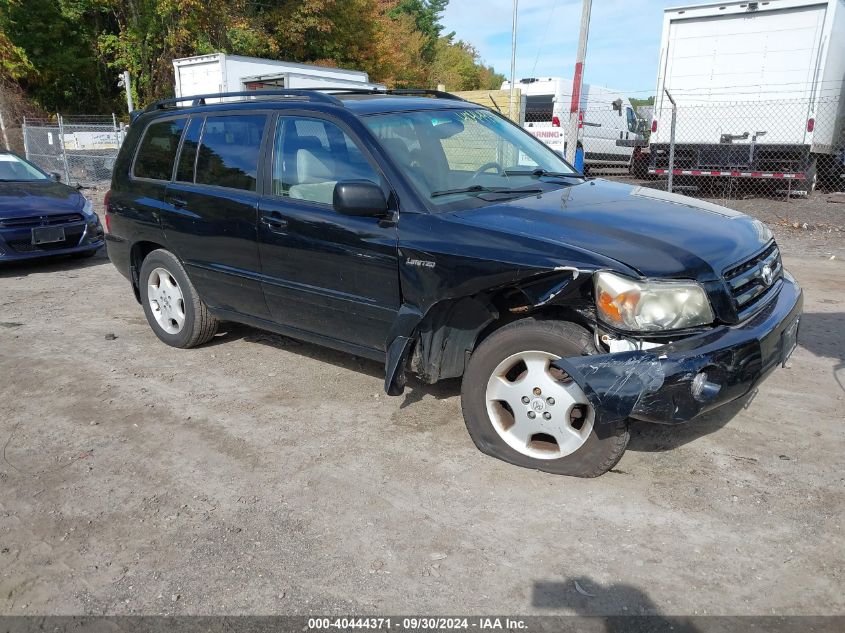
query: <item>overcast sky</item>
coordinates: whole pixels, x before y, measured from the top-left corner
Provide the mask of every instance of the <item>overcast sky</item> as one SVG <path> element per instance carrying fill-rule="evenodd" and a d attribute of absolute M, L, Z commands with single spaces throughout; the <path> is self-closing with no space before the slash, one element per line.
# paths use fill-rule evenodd
<path fill-rule="evenodd" d="M 683 5 L 684 0 L 594 0 L 593 4 L 584 78 L 585 82 L 622 90 L 630 96 L 647 96 L 654 93 L 664 7 Z M 517 78 L 536 76 L 572 76 L 578 40 L 582 0 L 519 0 L 517 55 Z M 497 71 L 508 76 L 510 71 L 512 0 L 451 0 L 442 20 L 448 32 L 455 31 L 457 37 L 473 44 L 480 52 L 485 63 L 493 65 Z"/>

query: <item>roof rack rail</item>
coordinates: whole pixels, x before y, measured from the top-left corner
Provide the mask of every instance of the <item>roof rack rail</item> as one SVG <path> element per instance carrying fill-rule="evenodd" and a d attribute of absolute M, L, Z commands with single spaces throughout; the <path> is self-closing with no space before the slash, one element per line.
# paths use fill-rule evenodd
<path fill-rule="evenodd" d="M 334 94 L 388 95 L 407 96 L 430 96 L 435 98 L 466 101 L 456 95 L 443 91 L 424 89 L 390 89 L 342 87 L 326 87 L 310 89 L 268 89 L 195 95 L 160 100 L 148 105 L 144 112 L 150 112 L 175 107 L 178 103 L 189 102 L 191 106 L 200 106 L 206 104 L 206 99 L 222 99 L 236 97 L 253 97 L 257 98 L 280 97 L 290 99 L 307 100 L 335 105 L 342 105 L 341 101 Z"/>
<path fill-rule="evenodd" d="M 149 105 L 144 111 L 147 112 L 174 107 L 179 103 L 190 101 L 192 106 L 206 105 L 206 99 L 216 99 L 236 97 L 256 97 L 260 98 L 273 97 L 282 97 L 294 99 L 308 100 L 336 105 L 342 105 L 340 100 L 325 92 L 318 90 L 290 89 L 271 89 L 267 90 L 256 90 L 195 95 L 159 100 Z"/>
<path fill-rule="evenodd" d="M 462 101 L 466 101 L 466 100 L 458 96 L 448 92 L 438 90 L 426 89 L 395 89 L 387 91 L 391 94 L 413 96 L 415 95 L 430 96 L 440 99 L 448 99 Z"/>
<path fill-rule="evenodd" d="M 368 95 L 377 95 L 416 96 L 431 96 L 437 98 L 464 101 L 464 99 L 454 94 L 442 91 L 426 89 L 389 89 L 367 88 L 325 87 L 327 88 L 316 88 L 315 90 L 332 94 L 351 95 L 355 94 Z"/>

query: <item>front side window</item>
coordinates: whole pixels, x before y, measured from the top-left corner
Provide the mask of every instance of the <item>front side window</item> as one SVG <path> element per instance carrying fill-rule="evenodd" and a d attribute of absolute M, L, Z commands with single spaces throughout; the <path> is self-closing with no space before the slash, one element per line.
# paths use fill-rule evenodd
<path fill-rule="evenodd" d="M 263 133 L 267 118 L 267 115 L 223 115 L 219 116 L 208 116 L 205 120 L 197 156 L 195 183 L 205 184 L 251 191 L 256 191 L 258 160 Z"/>
<path fill-rule="evenodd" d="M 473 207 L 519 195 L 529 195 L 560 188 L 575 183 L 565 178 L 580 176 L 558 154 L 526 132 L 488 110 L 472 108 L 416 111 L 371 115 L 363 120 L 383 147 L 435 210 L 453 210 Z"/>
<path fill-rule="evenodd" d="M 376 184 L 380 183 L 380 177 L 354 141 L 338 125 L 325 120 L 291 116 L 279 117 L 274 144 L 272 176 L 272 194 L 328 205 L 332 204 L 335 185 L 340 181 L 355 180 L 367 180 Z"/>
<path fill-rule="evenodd" d="M 29 181 L 48 180 L 48 177 L 40 170 L 26 161 L 12 154 L 6 154 L 0 153 L 0 181 Z"/>
<path fill-rule="evenodd" d="M 184 118 L 152 123 L 146 130 L 138 151 L 132 172 L 135 177 L 170 181 L 172 173 L 173 165 L 180 138 L 186 122 Z"/>

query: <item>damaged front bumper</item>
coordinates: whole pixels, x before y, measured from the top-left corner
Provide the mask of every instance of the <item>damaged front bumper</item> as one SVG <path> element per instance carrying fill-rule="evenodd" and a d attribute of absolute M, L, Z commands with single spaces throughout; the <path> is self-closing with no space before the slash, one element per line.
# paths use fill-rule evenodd
<path fill-rule="evenodd" d="M 629 417 L 660 423 L 680 423 L 746 395 L 780 364 L 784 362 L 795 346 L 799 320 L 803 305 L 802 291 L 793 278 L 786 273 L 777 295 L 758 313 L 741 324 L 730 326 L 718 326 L 707 332 L 647 350 L 559 359 L 552 364 L 569 374 L 584 391 L 596 411 L 597 423 Z"/>

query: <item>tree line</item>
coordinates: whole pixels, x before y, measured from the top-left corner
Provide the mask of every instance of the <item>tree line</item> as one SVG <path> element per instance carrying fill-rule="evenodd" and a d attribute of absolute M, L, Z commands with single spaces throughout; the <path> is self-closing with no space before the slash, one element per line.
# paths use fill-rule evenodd
<path fill-rule="evenodd" d="M 136 107 L 173 94 L 173 58 L 219 52 L 365 70 L 373 80 L 394 87 L 435 87 L 442 83 L 452 90 L 492 89 L 500 86 L 504 78 L 482 62 L 475 47 L 444 31 L 441 16 L 449 0 L 0 0 L 0 83 L 21 90 L 40 107 L 51 112 L 108 112 L 126 109 L 116 78 L 124 70 L 131 72 Z"/>

